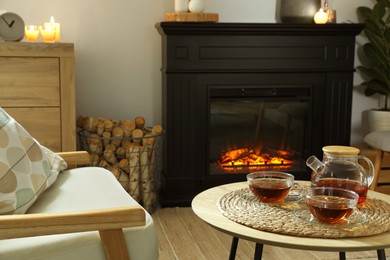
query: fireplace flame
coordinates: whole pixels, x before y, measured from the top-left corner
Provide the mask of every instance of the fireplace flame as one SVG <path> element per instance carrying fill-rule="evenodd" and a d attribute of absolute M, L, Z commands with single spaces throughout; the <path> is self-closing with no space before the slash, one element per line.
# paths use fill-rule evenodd
<path fill-rule="evenodd" d="M 257 153 L 254 149 L 250 148 L 240 148 L 238 149 L 231 150 L 221 155 L 218 161 L 218 165 L 226 171 L 234 171 L 234 167 L 242 167 L 244 166 L 250 169 L 257 166 L 270 166 L 268 167 L 277 166 L 281 166 L 286 169 L 294 163 L 293 156 L 291 152 L 286 150 L 277 150 L 267 149 L 267 152 L 262 153 L 261 151 Z"/>

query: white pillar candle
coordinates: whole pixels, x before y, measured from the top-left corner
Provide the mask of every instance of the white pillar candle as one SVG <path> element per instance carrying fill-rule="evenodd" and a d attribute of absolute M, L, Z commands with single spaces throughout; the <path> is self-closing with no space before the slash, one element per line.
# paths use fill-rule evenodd
<path fill-rule="evenodd" d="M 54 18 L 55 17 L 51 16 L 50 23 L 45 23 L 44 26 L 46 27 L 50 27 L 54 30 L 55 34 L 55 40 L 53 41 L 58 42 L 60 41 L 60 24 L 55 22 Z"/>

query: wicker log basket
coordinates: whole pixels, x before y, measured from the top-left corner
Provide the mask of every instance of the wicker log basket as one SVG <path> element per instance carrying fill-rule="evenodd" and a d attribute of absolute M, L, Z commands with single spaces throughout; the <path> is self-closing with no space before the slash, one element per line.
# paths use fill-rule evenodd
<path fill-rule="evenodd" d="M 146 127 L 144 118 L 139 116 L 133 120 L 129 119 L 123 120 L 114 120 L 96 117 L 80 116 L 77 120 L 78 133 L 81 149 L 89 152 L 91 160 L 91 166 L 96 166 L 105 168 L 112 172 L 125 190 L 150 213 L 154 212 L 157 206 L 157 196 L 160 183 L 160 176 L 162 160 L 162 145 L 164 133 L 163 129 L 159 124 L 152 127 Z"/>

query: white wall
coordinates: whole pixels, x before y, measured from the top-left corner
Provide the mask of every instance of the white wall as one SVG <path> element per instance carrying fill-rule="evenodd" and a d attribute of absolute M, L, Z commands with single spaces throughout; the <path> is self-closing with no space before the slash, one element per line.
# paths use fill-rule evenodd
<path fill-rule="evenodd" d="M 40 25 L 49 20 L 51 15 L 61 24 L 62 42 L 75 42 L 76 59 L 77 115 L 103 116 L 115 119 L 133 118 L 138 115 L 145 116 L 148 125 L 161 123 L 161 37 L 154 26 L 163 20 L 165 12 L 172 12 L 174 8 L 174 0 L 30 0 L 0 0 L 0 10 L 12 11 L 21 15 L 27 24 Z M 271 23 L 275 22 L 275 12 L 276 0 L 206 0 L 206 12 L 219 12 L 220 22 L 240 22 Z M 367 131 L 363 117 L 365 110 L 377 106 L 376 99 L 366 97 L 356 88 L 353 98 L 352 134 L 351 143 L 361 142 L 362 138 Z M 329 0 L 330 7 L 337 10 L 337 16 L 338 22 L 357 22 L 356 7 L 362 5 L 372 5 L 374 0 Z M 355 85 L 359 85 L 362 78 L 355 72 Z M 358 44 L 364 43 L 364 38 L 358 36 Z M 360 62 L 356 58 L 356 66 Z"/>

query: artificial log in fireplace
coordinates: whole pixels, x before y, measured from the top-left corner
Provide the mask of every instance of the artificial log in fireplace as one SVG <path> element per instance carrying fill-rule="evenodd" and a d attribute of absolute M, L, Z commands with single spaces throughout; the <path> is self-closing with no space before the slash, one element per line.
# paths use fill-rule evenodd
<path fill-rule="evenodd" d="M 196 194 L 209 187 L 236 181 L 244 181 L 248 172 L 259 170 L 279 170 L 293 173 L 297 179 L 309 179 L 310 173 L 304 162 L 311 155 L 322 156 L 321 147 L 332 144 L 348 145 L 350 141 L 351 110 L 354 66 L 355 37 L 364 27 L 360 24 L 330 24 L 326 25 L 304 24 L 257 24 L 235 23 L 174 23 L 162 22 L 158 27 L 163 38 L 163 118 L 166 131 L 165 153 L 162 188 L 160 197 L 162 206 L 188 206 Z"/>

